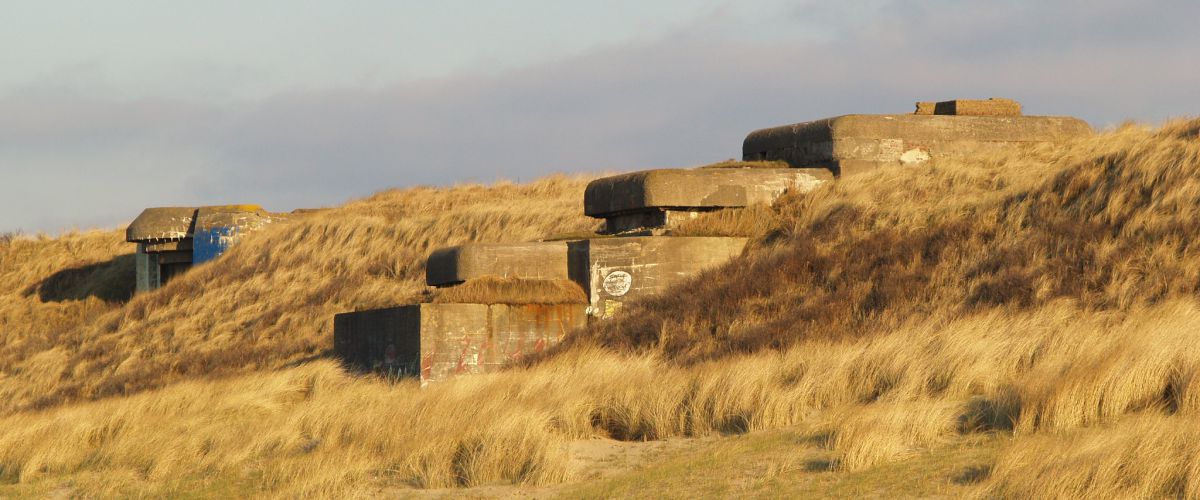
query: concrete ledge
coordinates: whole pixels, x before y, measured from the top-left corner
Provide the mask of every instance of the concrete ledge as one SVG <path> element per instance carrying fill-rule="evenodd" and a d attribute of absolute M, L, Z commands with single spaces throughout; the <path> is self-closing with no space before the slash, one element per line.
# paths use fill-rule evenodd
<path fill-rule="evenodd" d="M 822 179 L 812 173 L 785 168 L 710 168 L 706 169 L 664 169 L 643 171 L 598 179 L 590 182 L 585 191 L 584 207 L 586 216 L 603 217 L 650 209 L 711 209 L 741 207 L 757 203 L 770 203 L 788 189 L 811 190 L 821 183 Z"/>
<path fill-rule="evenodd" d="M 493 372 L 530 354 L 542 351 L 560 342 L 570 330 L 586 325 L 585 305 L 549 305 L 420 304 L 383 309 L 339 314 L 334 317 L 334 351 L 348 364 L 359 369 L 380 372 L 388 375 L 419 377 L 423 385 L 448 379 L 458 375 Z"/>
<path fill-rule="evenodd" d="M 158 242 L 179 240 L 190 237 L 196 211 L 196 207 L 156 207 L 146 209 L 127 227 L 126 238 L 127 242 Z"/>
<path fill-rule="evenodd" d="M 150 243 L 138 243 L 138 251 L 144 253 L 158 253 L 165 252 L 186 251 L 190 252 L 194 246 L 192 240 L 189 236 L 188 238 Z"/>
<path fill-rule="evenodd" d="M 960 156 L 981 150 L 1000 148 L 1021 144 L 1056 142 L 1093 133 L 1087 122 L 1071 117 L 1043 116 L 964 116 L 921 114 L 903 115 L 849 115 L 755 131 L 747 136 L 743 145 L 743 158 L 748 161 L 784 161 L 795 167 L 821 167 L 829 169 L 839 176 L 869 167 L 918 163 L 932 159 Z M 855 169 L 841 168 L 847 163 L 855 163 Z"/>
<path fill-rule="evenodd" d="M 197 229 L 205 230 L 218 227 L 254 225 L 255 220 L 276 219 L 281 216 L 267 213 L 258 205 L 245 204 L 241 205 L 229 205 L 194 207 L 160 207 L 146 208 L 126 229 L 127 242 L 144 242 L 153 243 L 170 242 L 192 237 Z"/>
<path fill-rule="evenodd" d="M 604 318 L 613 316 L 627 301 L 656 294 L 704 270 L 720 265 L 741 254 L 748 239 L 728 237 L 683 237 L 650 236 L 602 238 L 570 242 L 571 276 L 588 291 L 592 315 Z"/>
<path fill-rule="evenodd" d="M 428 258 L 426 268 L 426 283 L 431 286 L 447 286 L 486 276 L 494 276 L 506 278 L 553 279 L 568 280 L 567 257 L 567 243 L 562 241 L 502 244 L 498 243 L 475 243 L 435 250 Z"/>

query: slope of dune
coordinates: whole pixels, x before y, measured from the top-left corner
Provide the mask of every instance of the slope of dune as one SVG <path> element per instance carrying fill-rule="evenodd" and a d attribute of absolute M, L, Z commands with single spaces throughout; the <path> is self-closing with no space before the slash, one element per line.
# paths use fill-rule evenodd
<path fill-rule="evenodd" d="M 591 228 L 577 212 L 584 179 L 551 179 L 529 185 L 393 191 L 274 229 L 158 292 L 127 299 L 128 292 L 104 284 L 124 266 L 118 234 L 103 232 L 11 241 L 0 249 L 0 282 L 5 284 L 0 391 L 8 400 L 0 424 L 0 493 L 45 494 L 61 489 L 80 495 L 172 495 L 198 490 L 227 495 L 350 496 L 512 484 L 507 493 L 561 495 L 827 494 L 1016 497 L 1200 497 L 1200 440 L 1194 432 L 1200 410 L 1200 234 L 1200 121 L 1176 121 L 1159 128 L 1129 126 L 1065 144 L 868 174 L 761 207 L 711 216 L 684 230 L 697 234 L 738 232 L 756 239 L 744 256 L 659 297 L 631 305 L 616 319 L 575 333 L 563 347 L 504 373 L 464 378 L 426 390 L 347 373 L 325 355 L 332 312 L 392 304 L 419 297 L 422 259 L 431 247 L 471 240 L 510 241 Z M 705 437 L 702 452 L 677 454 L 601 479 L 569 466 L 574 442 L 582 439 L 651 440 Z"/>
<path fill-rule="evenodd" d="M 382 192 L 372 197 L 274 226 L 249 238 L 216 263 L 199 266 L 156 292 L 132 297 L 132 244 L 123 243 L 123 231 L 96 231 L 53 238 L 18 238 L 0 249 L 0 402 L 0 413 L 131 393 L 188 378 L 250 372 L 278 368 L 324 355 L 331 347 L 332 316 L 340 311 L 409 303 L 424 294 L 424 258 L 435 248 L 470 241 L 525 241 L 554 234 L 592 229 L 593 222 L 579 213 L 585 178 L 556 177 L 525 185 L 461 186 L 444 189 L 421 188 Z"/>

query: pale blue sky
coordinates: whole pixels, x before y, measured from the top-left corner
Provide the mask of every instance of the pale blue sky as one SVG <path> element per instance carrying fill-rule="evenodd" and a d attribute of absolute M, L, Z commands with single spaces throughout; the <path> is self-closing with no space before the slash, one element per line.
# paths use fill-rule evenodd
<path fill-rule="evenodd" d="M 915 100 L 999 96 L 1021 99 L 1030 114 L 1076 114 L 1101 127 L 1128 119 L 1152 122 L 1200 112 L 1200 29 L 1200 3 L 1187 1 L 1046 0 L 696 1 L 322 2 L 0 1 L 0 230 L 57 231 L 73 227 L 118 227 L 146 206 L 258 202 L 273 210 L 336 204 L 389 187 L 532 178 L 552 172 L 619 170 L 694 164 L 739 156 L 742 136 L 752 129 L 846 113 L 907 112 Z"/>
<path fill-rule="evenodd" d="M 451 0 L 429 1 L 248 1 L 207 0 L 199 3 L 135 0 L 14 2 L 0 27 L 0 44 L 6 48 L 5 67 L 0 70 L 0 89 L 12 91 L 53 85 L 122 97 L 162 96 L 195 99 L 263 98 L 279 92 L 336 87 L 371 87 L 458 73 L 486 73 L 568 57 L 594 47 L 651 40 L 672 31 L 685 29 L 706 17 L 723 15 L 770 19 L 782 2 L 730 2 L 726 0 L 698 0 L 571 2 L 544 0 L 501 2 Z M 757 30 L 742 34 L 756 37 Z"/>

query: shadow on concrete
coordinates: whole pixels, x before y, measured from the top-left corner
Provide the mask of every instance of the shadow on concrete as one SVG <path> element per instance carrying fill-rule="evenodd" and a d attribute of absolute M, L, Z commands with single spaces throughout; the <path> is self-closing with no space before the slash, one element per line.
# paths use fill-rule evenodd
<path fill-rule="evenodd" d="M 35 294 L 44 302 L 59 302 L 83 300 L 89 297 L 95 297 L 108 302 L 126 302 L 131 298 L 135 290 L 135 254 L 125 254 L 108 261 L 58 271 L 41 282 L 25 290 L 26 297 Z"/>

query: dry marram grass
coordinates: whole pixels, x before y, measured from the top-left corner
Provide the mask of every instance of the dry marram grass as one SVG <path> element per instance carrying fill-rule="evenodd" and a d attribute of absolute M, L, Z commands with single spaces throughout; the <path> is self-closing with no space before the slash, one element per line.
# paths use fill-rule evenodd
<path fill-rule="evenodd" d="M 68 235 L 55 239 L 19 239 L 0 249 L 0 326 L 4 333 L 0 354 L 0 413 L 134 392 L 193 377 L 240 373 L 283 367 L 325 353 L 331 346 L 333 314 L 413 302 L 424 294 L 424 259 L 435 248 L 475 241 L 529 241 L 545 234 L 587 230 L 595 224 L 581 213 L 580 201 L 587 178 L 554 177 L 526 185 L 462 186 L 446 189 L 420 188 L 382 192 L 369 198 L 271 227 L 249 238 L 215 263 L 199 266 L 155 292 L 132 297 L 132 245 L 123 242 L 122 231 L 106 231 Z M 88 296 L 86 286 L 118 289 Z"/>
<path fill-rule="evenodd" d="M 527 279 L 493 276 L 484 276 L 471 279 L 454 286 L 436 289 L 430 293 L 427 301 L 437 303 L 529 304 L 534 303 L 549 304 L 584 304 L 588 302 L 586 294 L 580 285 L 573 281 L 548 279 Z"/>
<path fill-rule="evenodd" d="M 201 266 L 165 289 L 126 301 L 97 284 L 118 269 L 124 248 L 114 232 L 74 234 L 55 239 L 17 238 L 0 248 L 0 283 L 5 284 L 0 389 L 8 402 L 0 422 L 0 479 L 21 484 L 50 484 L 67 475 L 82 495 L 167 495 L 220 482 L 267 495 L 371 495 L 382 485 L 461 486 L 501 481 L 539 485 L 570 479 L 562 461 L 567 440 L 599 436 L 631 440 L 746 432 L 821 422 L 837 475 L 869 469 L 968 435 L 993 432 L 1009 438 L 974 490 L 983 497 L 1200 496 L 1200 446 L 1194 432 L 1200 408 L 1200 269 L 1195 241 L 1200 241 L 1200 121 L 1181 121 L 1156 129 L 1131 126 L 1063 145 L 865 175 L 726 217 L 726 229 L 756 237 L 746 256 L 673 294 L 632 304 L 619 318 L 577 334 L 557 352 L 503 373 L 460 379 L 429 389 L 350 376 L 328 360 L 305 361 L 328 343 L 328 316 L 341 310 L 389 305 L 420 296 L 421 261 L 433 247 L 475 240 L 515 241 L 591 229 L 593 223 L 577 215 L 583 179 L 554 179 L 529 185 L 390 192 L 275 229 L 238 247 L 217 265 Z M 104 396 L 140 391 L 127 399 Z"/>
<path fill-rule="evenodd" d="M 1096 419 L 1121 426 L 1127 416 L 1154 413 L 1164 426 L 1189 424 L 1196 410 L 1163 411 L 1189 396 L 1166 390 L 1179 376 L 1162 368 L 1181 364 L 1147 352 L 1129 361 L 1136 373 L 1163 374 L 1119 385 L 1092 376 L 1045 376 L 1063 366 L 1083 365 L 1121 354 L 1124 342 L 1161 342 L 1195 334 L 1190 326 L 1200 319 L 1200 305 L 1193 301 L 1165 304 L 1140 311 L 1121 321 L 1062 303 L 1027 312 L 994 311 L 960 319 L 925 322 L 850 343 L 809 342 L 787 349 L 680 367 L 652 354 L 630 356 L 596 348 L 573 350 L 534 367 L 458 380 L 424 391 L 412 383 L 394 385 L 352 377 L 326 361 L 224 381 L 188 382 L 141 395 L 6 417 L 0 421 L 0 463 L 9 480 L 28 482 L 64 474 L 121 471 L 101 484 L 79 484 L 87 492 L 171 494 L 169 478 L 223 476 L 254 483 L 261 491 L 287 495 L 345 495 L 389 481 L 422 486 L 476 485 L 498 480 L 538 485 L 567 479 L 562 456 L 566 440 L 596 436 L 638 440 L 783 428 L 813 419 L 828 421 L 829 445 L 838 453 L 838 469 L 859 470 L 897 459 L 963 432 L 993 432 L 1025 417 L 1024 409 L 1052 405 L 1088 407 L 1095 398 L 1136 401 L 1124 414 L 1107 415 L 1093 405 Z M 1041 488 L 1002 473 L 1009 467 L 1029 467 L 1027 460 L 1014 458 L 996 465 L 996 488 Z M 1047 434 L 1039 428 L 1017 433 L 1007 449 L 1018 450 L 1026 443 L 1054 442 L 1062 426 Z M 1073 347 L 1103 337 L 1116 338 L 1087 353 Z M 1137 457 L 1117 455 L 1106 458 L 1118 467 Z M 1193 360 L 1185 377 L 1200 373 L 1200 364 Z M 1172 470 L 1187 470 L 1195 461 L 1174 465 Z M 1047 386 L 1077 390 L 1046 391 Z"/>

